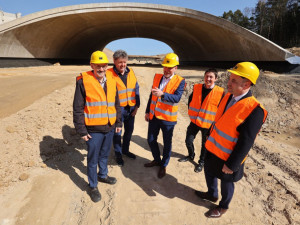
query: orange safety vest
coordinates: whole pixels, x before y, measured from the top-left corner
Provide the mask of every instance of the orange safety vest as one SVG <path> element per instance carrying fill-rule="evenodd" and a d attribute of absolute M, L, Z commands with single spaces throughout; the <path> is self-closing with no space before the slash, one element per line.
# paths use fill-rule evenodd
<path fill-rule="evenodd" d="M 150 120 L 152 120 L 154 115 L 159 119 L 173 122 L 177 121 L 177 119 L 178 103 L 174 103 L 161 100 L 161 97 L 157 97 L 153 95 L 152 96 L 150 107 L 150 117 L 149 115 Z M 181 82 L 184 78 L 183 78 L 178 75 L 174 75 L 172 78 L 164 88 L 163 92 L 167 93 L 172 94 L 176 91 L 179 86 Z M 155 74 L 155 75 L 152 88 L 159 87 L 160 82 L 163 76 L 163 74 Z"/>
<path fill-rule="evenodd" d="M 115 123 L 116 119 L 115 96 L 116 98 L 116 81 L 112 77 L 108 76 L 106 77 L 107 81 L 107 94 L 106 94 L 98 80 L 94 76 L 93 71 L 90 71 L 82 73 L 82 77 L 84 86 L 86 93 L 86 101 L 84 109 L 85 124 L 88 126 L 93 126 L 104 125 L 108 124 L 108 122 L 112 125 Z"/>
<path fill-rule="evenodd" d="M 239 137 L 239 133 L 236 128 L 241 124 L 242 124 L 255 108 L 259 106 L 264 110 L 264 118 L 263 122 L 265 122 L 267 116 L 267 112 L 254 96 L 248 97 L 241 100 L 236 103 L 232 106 L 223 114 L 228 100 L 231 94 L 227 92 L 227 94 L 222 100 L 218 109 L 214 124 L 209 137 L 205 145 L 206 149 L 215 155 L 222 160 L 227 161 L 227 160 L 234 149 Z M 247 159 L 245 158 L 242 163 Z"/>
<path fill-rule="evenodd" d="M 202 128 L 209 128 L 214 121 L 218 107 L 219 104 L 222 98 L 224 91 L 224 89 L 218 86 L 215 86 L 205 98 L 201 105 L 202 96 L 202 92 L 203 84 L 195 84 L 193 90 L 193 97 L 191 102 L 190 103 L 188 112 L 191 122 Z"/>
<path fill-rule="evenodd" d="M 131 106 L 135 106 L 136 104 L 136 96 L 135 89 L 137 81 L 136 77 L 132 69 L 131 68 L 129 74 L 128 72 L 127 81 L 127 86 L 125 86 L 125 85 L 121 79 L 115 72 L 113 68 L 111 68 L 106 71 L 107 76 L 108 75 L 110 75 L 116 80 L 117 84 L 118 93 L 120 102 L 120 106 L 124 107 L 128 105 Z"/>

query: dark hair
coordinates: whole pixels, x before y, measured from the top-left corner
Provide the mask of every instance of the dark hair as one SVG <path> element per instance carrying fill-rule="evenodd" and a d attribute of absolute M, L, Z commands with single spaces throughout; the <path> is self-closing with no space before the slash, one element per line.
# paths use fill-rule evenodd
<path fill-rule="evenodd" d="M 206 73 L 210 73 L 210 72 L 214 74 L 216 79 L 218 78 L 218 71 L 214 68 L 209 68 L 209 69 L 205 71 L 204 76 Z"/>
<path fill-rule="evenodd" d="M 128 58 L 127 52 L 123 50 L 118 50 L 114 52 L 113 57 L 114 60 L 121 58 Z"/>

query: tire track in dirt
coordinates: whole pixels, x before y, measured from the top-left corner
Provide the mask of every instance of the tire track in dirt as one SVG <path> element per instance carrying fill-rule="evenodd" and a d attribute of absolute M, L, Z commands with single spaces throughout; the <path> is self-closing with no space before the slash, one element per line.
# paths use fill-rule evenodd
<path fill-rule="evenodd" d="M 263 156 L 265 160 L 269 161 L 275 166 L 276 166 L 285 173 L 287 173 L 288 174 L 300 184 L 300 174 L 291 167 L 288 162 L 286 162 L 282 157 L 281 158 L 279 153 L 270 152 L 270 149 L 266 149 L 268 148 L 264 146 L 259 146 L 255 144 L 254 145 L 252 149 L 257 153 L 262 155 Z"/>
<path fill-rule="evenodd" d="M 295 224 L 299 223 L 296 216 L 300 209 L 299 204 L 300 191 L 299 186 L 298 176 L 293 177 L 294 171 L 287 165 L 282 167 L 282 159 L 275 154 L 276 156 L 266 147 L 262 145 L 255 144 L 252 151 L 250 153 L 247 162 L 246 161 L 245 179 L 251 188 L 253 193 L 256 198 L 255 203 L 260 205 L 268 216 L 267 219 L 273 224 Z"/>

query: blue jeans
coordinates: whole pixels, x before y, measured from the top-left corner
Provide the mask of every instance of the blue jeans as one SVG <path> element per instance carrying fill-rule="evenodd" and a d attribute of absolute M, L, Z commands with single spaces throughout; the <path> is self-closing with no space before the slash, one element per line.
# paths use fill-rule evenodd
<path fill-rule="evenodd" d="M 222 197 L 220 202 L 219 203 L 219 207 L 226 209 L 230 208 L 229 207 L 229 203 L 231 202 L 234 192 L 234 182 L 221 180 L 221 193 Z M 205 168 L 205 174 L 206 182 L 208 189 L 208 194 L 213 197 L 218 198 L 218 178 L 217 178 L 208 171 Z"/>
<path fill-rule="evenodd" d="M 149 121 L 148 131 L 148 135 L 147 140 L 151 150 L 153 157 L 155 161 L 160 163 L 162 167 L 166 167 L 168 164 L 170 159 L 172 147 L 172 140 L 173 132 L 175 125 L 168 125 L 164 124 L 162 120 L 160 120 L 155 117 L 153 117 L 153 119 Z M 163 156 L 161 160 L 160 156 L 160 152 L 158 144 L 157 139 L 160 129 L 162 130 L 164 147 L 163 148 Z"/>
<path fill-rule="evenodd" d="M 132 135 L 134 128 L 134 123 L 135 117 L 133 116 L 131 116 L 131 112 L 133 111 L 134 107 L 126 108 L 128 107 L 122 107 L 122 121 L 124 125 L 123 143 L 121 145 L 121 135 L 122 131 L 118 133 L 115 133 L 113 139 L 113 143 L 116 156 L 120 156 L 122 153 L 126 153 L 129 152 L 129 147 Z"/>
<path fill-rule="evenodd" d="M 106 178 L 107 176 L 108 170 L 107 166 L 108 158 L 112 142 L 114 132 L 114 128 L 110 132 L 106 133 L 90 133 L 91 137 L 86 143 L 87 143 L 87 148 L 88 152 L 87 157 L 87 170 L 89 185 L 92 188 L 97 187 L 98 180 L 98 176 L 101 178 Z M 97 164 L 99 167 L 99 171 L 97 175 L 97 172 Z"/>

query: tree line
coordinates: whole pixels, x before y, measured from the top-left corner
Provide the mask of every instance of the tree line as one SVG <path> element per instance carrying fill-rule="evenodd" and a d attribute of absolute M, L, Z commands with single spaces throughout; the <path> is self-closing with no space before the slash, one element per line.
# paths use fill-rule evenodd
<path fill-rule="evenodd" d="M 239 9 L 234 12 L 230 11 L 224 12 L 222 18 L 226 19 L 243 27 L 261 35 L 266 38 L 281 46 L 285 48 L 296 46 L 300 46 L 300 0 L 259 0 L 254 8 L 250 8 L 248 7 L 243 10 L 243 14 Z"/>

